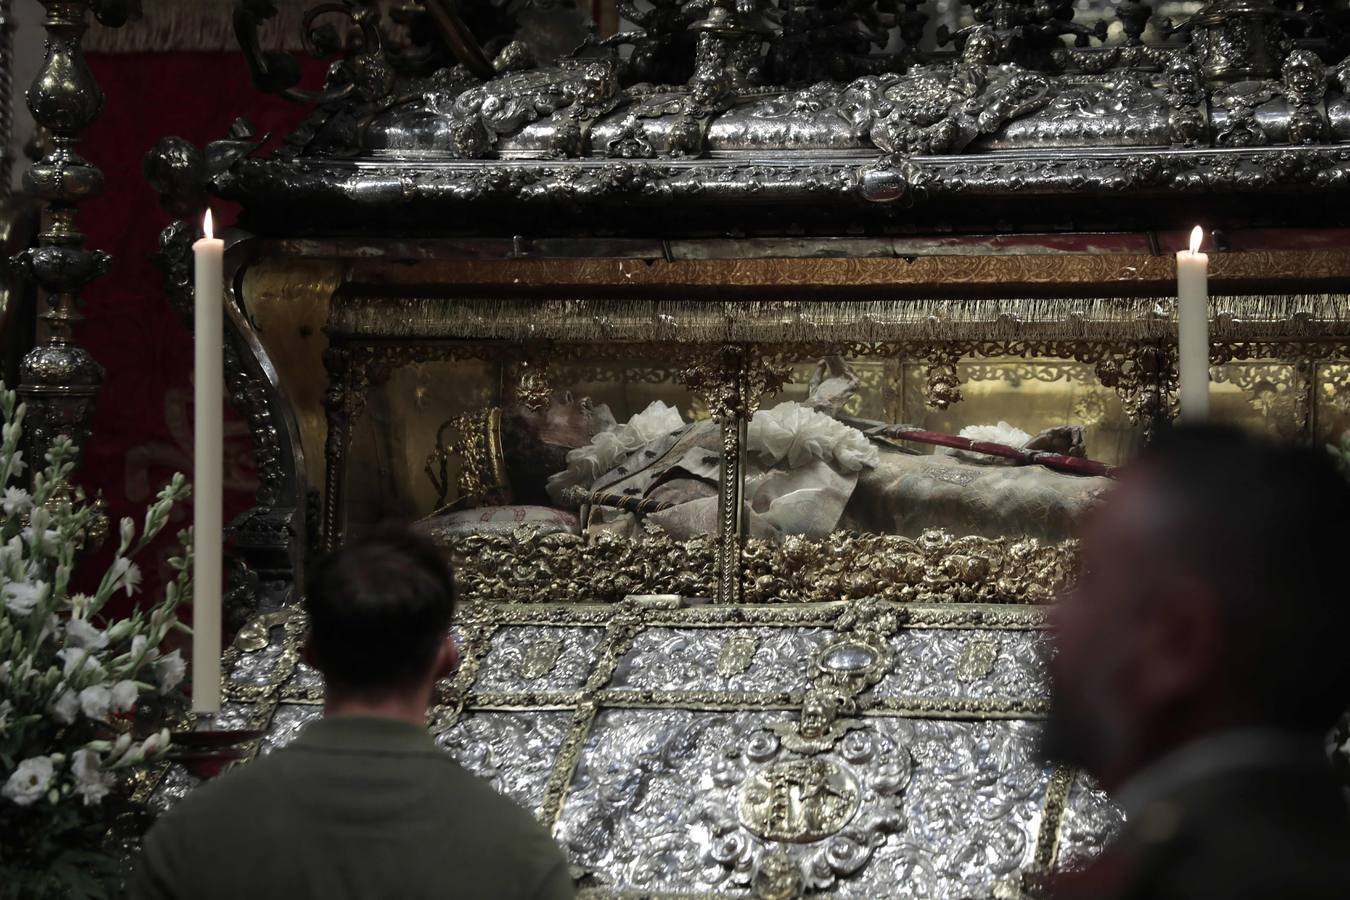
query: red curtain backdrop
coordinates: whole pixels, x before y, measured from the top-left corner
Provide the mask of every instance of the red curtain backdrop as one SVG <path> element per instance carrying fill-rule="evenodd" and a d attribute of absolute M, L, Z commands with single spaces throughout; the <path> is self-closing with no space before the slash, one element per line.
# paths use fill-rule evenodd
<path fill-rule="evenodd" d="M 105 172 L 105 193 L 82 208 L 80 222 L 89 246 L 113 254 L 113 271 L 91 285 L 85 295 L 84 320 L 75 337 L 105 369 L 105 381 L 92 418 L 92 434 L 77 477 L 91 496 L 100 492 L 107 501 L 114 544 L 120 517 L 131 516 L 141 524 L 145 507 L 176 470 L 192 476 L 192 338 L 168 302 L 154 260 L 160 231 L 170 222 L 142 173 L 142 157 L 162 136 L 178 135 L 199 146 L 222 137 L 236 116 L 245 116 L 263 133 L 288 131 L 307 110 L 255 91 L 238 53 L 164 53 L 160 54 L 91 54 L 88 63 L 107 97 L 103 114 L 82 138 L 78 151 Z M 247 428 L 227 404 L 225 510 L 228 519 L 251 506 L 255 480 Z M 136 600 L 161 592 L 179 531 L 191 524 L 191 507 L 181 507 L 163 536 L 140 561 L 146 577 L 139 596 L 121 599 L 115 613 L 124 614 Z M 78 576 L 88 587 L 96 583 L 115 548 L 106 546 L 84 564 Z M 220 206 L 216 220 L 232 223 L 236 211 Z"/>

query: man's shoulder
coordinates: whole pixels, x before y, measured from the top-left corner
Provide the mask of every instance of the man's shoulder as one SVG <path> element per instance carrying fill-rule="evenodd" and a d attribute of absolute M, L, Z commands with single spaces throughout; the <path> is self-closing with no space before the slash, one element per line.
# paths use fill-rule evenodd
<path fill-rule="evenodd" d="M 216 777 L 201 783 L 158 819 L 158 831 L 183 830 L 195 825 L 208 828 L 232 828 L 235 816 L 245 816 L 270 800 L 274 800 L 276 788 L 286 780 L 285 763 L 279 754 L 271 754 L 234 767 Z"/>
<path fill-rule="evenodd" d="M 466 770 L 448 756 L 444 765 L 435 767 L 436 777 L 434 789 L 443 791 L 456 808 L 474 809 L 473 822 L 489 823 L 499 828 L 523 832 L 548 839 L 547 832 L 534 816 L 517 802 L 495 789 L 488 781 Z"/>
<path fill-rule="evenodd" d="M 1150 865 L 1148 897 L 1217 896 L 1236 898 L 1350 898 L 1350 811 L 1333 778 L 1316 773 L 1271 770 L 1262 772 L 1246 772 L 1211 781 L 1174 804 L 1166 800 L 1142 809 L 1128 827 Z"/>

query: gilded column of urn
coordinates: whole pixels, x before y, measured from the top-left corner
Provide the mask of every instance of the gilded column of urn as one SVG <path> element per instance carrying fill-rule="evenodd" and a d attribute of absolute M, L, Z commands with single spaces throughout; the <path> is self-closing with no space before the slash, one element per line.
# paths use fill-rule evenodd
<path fill-rule="evenodd" d="M 26 98 L 35 120 L 49 135 L 45 154 L 25 173 L 25 186 L 45 207 L 39 245 L 12 258 L 15 269 L 34 280 L 45 296 L 40 343 L 22 359 L 20 392 L 28 407 L 27 424 L 30 458 L 39 463 L 54 438 L 65 434 L 81 447 L 88 434 L 88 417 L 102 381 L 102 370 L 89 353 L 73 343 L 73 326 L 81 319 L 78 309 L 80 291 L 90 282 L 108 270 L 111 259 L 105 252 L 87 249 L 75 221 L 80 204 L 102 191 L 102 173 L 75 151 L 78 135 L 94 121 L 103 107 L 103 96 L 84 60 L 81 45 L 91 7 L 106 21 L 120 19 L 118 2 L 92 3 L 87 0 L 45 0 L 46 58 Z"/>
<path fill-rule="evenodd" d="M 755 345 L 723 345 L 683 371 L 681 380 L 691 390 L 703 398 L 713 419 L 721 425 L 722 459 L 719 476 L 717 554 L 717 602 L 738 603 L 742 596 L 742 552 L 746 536 L 744 485 L 748 423 L 759 407 L 761 397 L 777 391 L 788 381 L 792 367 L 764 353 Z"/>

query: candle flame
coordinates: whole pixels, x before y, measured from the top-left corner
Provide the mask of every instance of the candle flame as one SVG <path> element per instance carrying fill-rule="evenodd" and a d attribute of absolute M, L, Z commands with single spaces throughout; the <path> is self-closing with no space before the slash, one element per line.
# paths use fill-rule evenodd
<path fill-rule="evenodd" d="M 1190 252 L 1193 254 L 1198 253 L 1203 243 L 1204 237 L 1204 232 L 1201 226 L 1197 225 L 1192 231 L 1190 239 Z"/>
<path fill-rule="evenodd" d="M 204 224 L 204 235 L 206 239 L 213 239 L 213 221 L 211 212 L 209 206 L 205 213 Z"/>

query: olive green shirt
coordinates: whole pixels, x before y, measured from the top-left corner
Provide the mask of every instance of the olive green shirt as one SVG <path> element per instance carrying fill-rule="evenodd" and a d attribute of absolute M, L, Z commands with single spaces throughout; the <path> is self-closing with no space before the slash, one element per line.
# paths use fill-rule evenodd
<path fill-rule="evenodd" d="M 424 729 L 386 717 L 340 716 L 320 719 L 306 726 L 294 742 L 197 789 L 158 821 L 145 838 L 143 855 L 129 886 L 130 900 L 267 900 L 274 897 L 289 900 L 454 900 L 562 900 L 575 896 L 566 860 L 546 830 L 521 808 L 466 771 L 436 745 Z"/>

